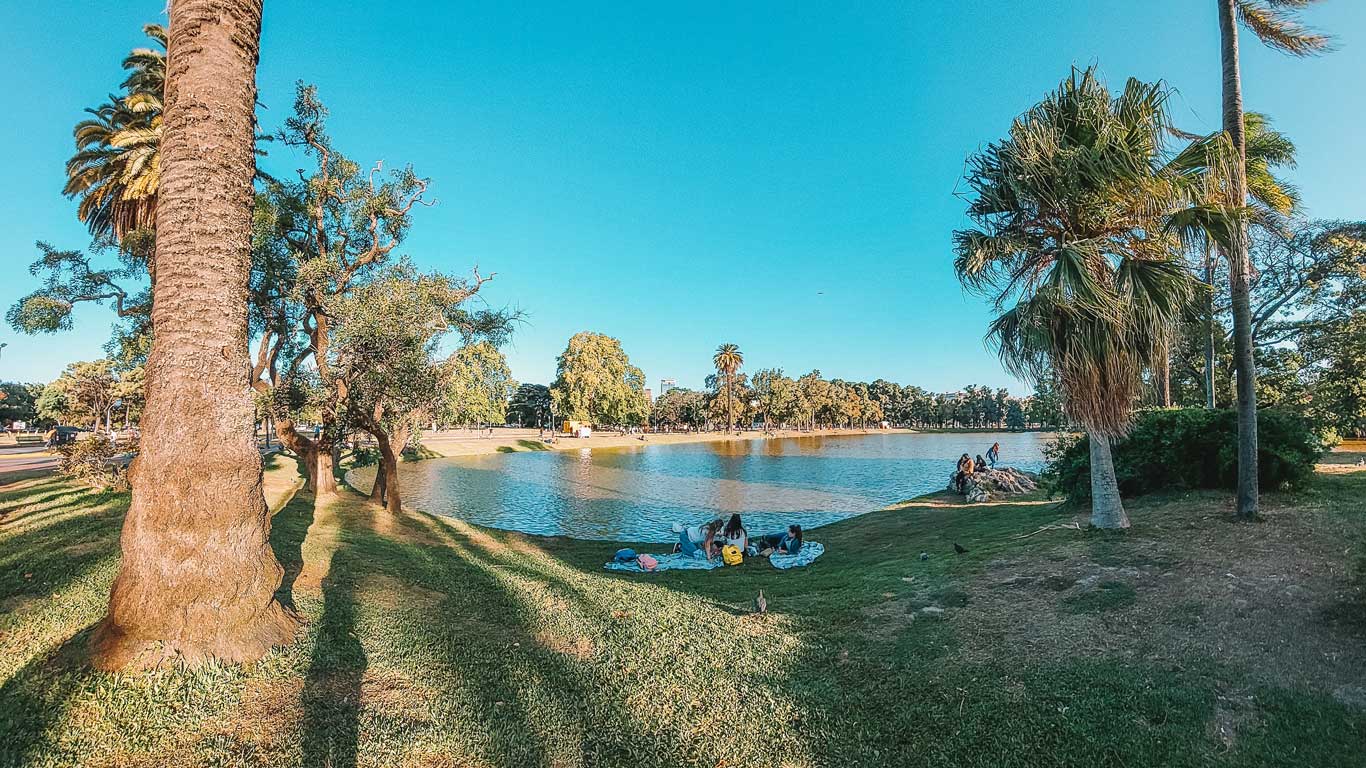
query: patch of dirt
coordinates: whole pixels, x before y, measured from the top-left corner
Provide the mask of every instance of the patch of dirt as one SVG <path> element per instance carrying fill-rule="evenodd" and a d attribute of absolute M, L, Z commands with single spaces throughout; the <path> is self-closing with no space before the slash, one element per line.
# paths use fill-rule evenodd
<path fill-rule="evenodd" d="M 1285 687 L 1307 687 L 1355 704 L 1351 690 L 1366 680 L 1366 639 L 1360 626 L 1331 621 L 1332 609 L 1362 590 L 1343 563 L 1344 537 L 1352 532 L 1343 516 L 1304 505 L 1291 508 L 1264 500 L 1263 523 L 1231 523 L 1214 501 L 1205 515 L 1192 515 L 1190 505 L 1133 504 L 1134 531 L 1117 538 L 1067 532 L 1051 534 L 1075 539 L 1049 554 L 996 560 L 967 586 L 969 606 L 952 613 L 961 643 L 956 652 L 970 661 L 1017 657 L 1060 661 L 1076 657 L 1129 657 L 1153 661 L 1195 656 L 1231 662 L 1258 682 Z M 1211 727 L 1236 739 L 1236 725 L 1244 710 L 1238 708 Z M 1076 605 L 1093 605 L 1099 610 L 1075 612 Z"/>
<path fill-rule="evenodd" d="M 537 643 L 548 650 L 568 656 L 578 661 L 588 661 L 595 655 L 596 651 L 594 642 L 586 636 L 579 636 L 571 639 L 555 636 L 548 632 L 543 631 L 536 634 L 534 638 Z"/>

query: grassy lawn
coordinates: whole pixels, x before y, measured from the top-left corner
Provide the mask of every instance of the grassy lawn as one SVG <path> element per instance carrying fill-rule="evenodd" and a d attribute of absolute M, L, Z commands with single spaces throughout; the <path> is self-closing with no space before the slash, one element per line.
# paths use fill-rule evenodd
<path fill-rule="evenodd" d="M 128 496 L 90 491 L 50 478 L 0 485 L 0 765 L 171 766 L 896 766 L 1360 766 L 1366 745 L 1366 474 L 1344 453 L 1309 488 L 1298 495 L 1267 497 L 1264 523 L 1235 524 L 1223 495 L 1196 493 L 1131 502 L 1135 530 L 1118 536 L 1068 528 L 1075 513 L 1047 502 L 969 506 L 930 496 L 812 532 L 828 553 L 808 569 L 782 573 L 760 561 L 718 571 L 621 576 L 600 569 L 616 545 L 505 534 L 415 513 L 392 518 L 353 495 L 316 506 L 285 461 L 268 470 L 276 552 L 287 569 L 286 595 L 308 622 L 298 641 L 254 665 L 124 676 L 95 673 L 84 665 L 84 639 L 101 614 L 118 559 L 117 537 Z M 762 588 L 770 612 L 756 616 L 750 606 Z"/>

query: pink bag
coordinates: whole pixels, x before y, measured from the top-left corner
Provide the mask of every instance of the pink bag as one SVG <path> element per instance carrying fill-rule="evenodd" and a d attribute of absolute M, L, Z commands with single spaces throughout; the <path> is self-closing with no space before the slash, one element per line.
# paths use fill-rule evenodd
<path fill-rule="evenodd" d="M 652 556 L 647 554 L 643 554 L 638 556 L 637 560 L 640 567 L 646 571 L 654 571 L 658 565 L 658 561 Z"/>

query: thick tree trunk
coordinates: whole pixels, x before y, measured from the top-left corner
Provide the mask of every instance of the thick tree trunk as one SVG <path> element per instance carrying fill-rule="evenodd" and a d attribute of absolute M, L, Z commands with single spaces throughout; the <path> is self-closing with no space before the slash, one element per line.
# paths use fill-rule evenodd
<path fill-rule="evenodd" d="M 384 472 L 386 481 L 385 498 L 385 508 L 392 513 L 397 513 L 401 511 L 401 495 L 398 471 L 398 455 L 389 439 L 381 442 L 381 466 Z"/>
<path fill-rule="evenodd" d="M 324 439 L 317 442 L 314 453 L 314 469 L 313 484 L 316 494 L 320 496 L 339 493 L 335 474 L 336 460 L 334 452 L 335 446 L 328 441 Z"/>
<path fill-rule="evenodd" d="M 315 442 L 299 434 L 295 422 L 290 418 L 281 416 L 274 419 L 274 427 L 276 435 L 282 446 L 291 451 L 298 457 L 306 475 L 306 490 L 317 492 L 317 462 L 316 457 L 317 447 Z"/>
<path fill-rule="evenodd" d="M 1127 529 L 1130 523 L 1122 504 L 1117 482 L 1109 437 L 1092 432 L 1088 432 L 1090 452 L 1090 466 L 1092 501 L 1091 525 L 1097 528 L 1112 529 Z"/>
<path fill-rule="evenodd" d="M 198 664 L 214 658 L 235 662 L 255 659 L 293 637 L 298 624 L 274 598 L 284 574 L 268 543 L 270 521 L 262 493 L 260 457 L 253 436 L 254 414 L 248 378 L 246 294 L 249 266 L 256 63 L 261 21 L 262 0 L 175 0 L 171 4 L 152 317 L 153 341 L 147 364 L 147 400 L 142 451 L 130 470 L 134 492 L 121 537 L 122 561 L 111 591 L 109 611 L 92 638 L 93 661 L 103 669 L 144 668 L 175 662 Z"/>
<path fill-rule="evenodd" d="M 1228 255 L 1234 334 L 1234 363 L 1235 367 L 1238 423 L 1238 473 L 1236 515 L 1244 519 L 1256 518 L 1258 511 L 1258 452 L 1255 363 L 1253 353 L 1250 301 L 1251 270 L 1247 249 L 1246 229 L 1240 219 L 1232 229 L 1233 239 Z M 1245 166 L 1246 148 L 1239 64 L 1238 33 L 1234 0 L 1218 0 L 1223 81 L 1223 126 L 1236 148 L 1236 159 L 1231 165 L 1232 177 L 1230 207 L 1240 208 L 1247 203 Z"/>
<path fill-rule="evenodd" d="M 384 502 L 387 485 L 387 473 L 384 463 L 381 461 L 377 463 L 375 479 L 369 496 L 369 500 L 380 505 Z"/>

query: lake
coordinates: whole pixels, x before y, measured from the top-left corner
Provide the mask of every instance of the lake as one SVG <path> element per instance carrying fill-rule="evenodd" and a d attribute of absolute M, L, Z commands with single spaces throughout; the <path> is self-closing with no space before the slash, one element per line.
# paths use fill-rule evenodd
<path fill-rule="evenodd" d="M 703 522 L 718 514 L 740 513 L 750 533 L 779 531 L 792 521 L 806 528 L 832 523 L 945 487 L 961 453 L 984 454 L 992 442 L 1001 442 L 1001 464 L 1034 471 L 1043 467 L 1042 452 L 1052 435 L 1036 433 L 870 434 L 531 452 L 433 459 L 399 465 L 404 503 L 415 508 L 495 528 L 586 539 L 628 541 L 672 541 L 671 524 Z M 349 478 L 357 488 L 368 489 L 373 482 L 375 467 L 354 469 Z"/>

